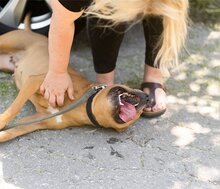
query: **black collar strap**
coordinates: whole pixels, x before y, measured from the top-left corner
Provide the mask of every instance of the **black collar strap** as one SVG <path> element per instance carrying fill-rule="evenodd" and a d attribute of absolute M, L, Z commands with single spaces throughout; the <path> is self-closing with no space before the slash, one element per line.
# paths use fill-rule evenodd
<path fill-rule="evenodd" d="M 100 85 L 98 89 L 95 90 L 97 90 L 96 93 L 95 93 L 88 98 L 86 106 L 86 111 L 88 116 L 90 120 L 95 126 L 99 126 L 102 127 L 98 122 L 95 117 L 92 111 L 92 103 L 94 98 L 98 92 L 99 92 L 103 89 L 107 87 L 104 85 L 101 86 Z"/>

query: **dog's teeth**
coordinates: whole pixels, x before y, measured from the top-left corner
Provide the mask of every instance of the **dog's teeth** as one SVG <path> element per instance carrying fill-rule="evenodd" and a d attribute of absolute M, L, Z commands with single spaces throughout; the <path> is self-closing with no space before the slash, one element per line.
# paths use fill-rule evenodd
<path fill-rule="evenodd" d="M 135 95 L 127 93 L 128 92 L 125 92 L 121 94 L 122 96 L 123 97 L 127 97 L 125 96 L 131 97 L 135 97 Z"/>
<path fill-rule="evenodd" d="M 128 92 L 125 92 L 123 93 L 119 95 L 118 94 L 119 103 L 120 105 L 124 105 L 124 103 L 122 103 L 122 99 L 127 97 L 131 98 L 135 98 L 136 96 L 137 95 L 126 93 Z M 138 103 L 137 103 L 133 106 L 137 106 L 140 104 Z"/>
<path fill-rule="evenodd" d="M 124 94 L 120 94 L 118 97 L 119 103 L 120 105 L 124 105 L 121 100 L 121 96 L 122 98 Z"/>

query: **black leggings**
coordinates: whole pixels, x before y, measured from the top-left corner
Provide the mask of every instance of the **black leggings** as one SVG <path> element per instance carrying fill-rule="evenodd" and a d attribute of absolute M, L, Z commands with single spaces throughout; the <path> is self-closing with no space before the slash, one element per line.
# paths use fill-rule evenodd
<path fill-rule="evenodd" d="M 103 27 L 99 27 L 106 24 L 106 21 L 95 18 L 88 18 L 88 32 L 91 45 L 92 49 L 93 60 L 94 66 L 96 73 L 108 73 L 114 70 L 115 68 L 118 55 L 121 43 L 123 39 L 125 32 L 128 27 L 127 25 L 123 24 L 118 25 L 113 28 Z M 149 17 L 143 21 L 143 25 L 146 45 L 145 56 L 145 64 L 154 67 L 154 61 L 157 55 L 158 49 L 155 49 L 157 43 L 163 31 L 162 18 L 158 17 Z"/>

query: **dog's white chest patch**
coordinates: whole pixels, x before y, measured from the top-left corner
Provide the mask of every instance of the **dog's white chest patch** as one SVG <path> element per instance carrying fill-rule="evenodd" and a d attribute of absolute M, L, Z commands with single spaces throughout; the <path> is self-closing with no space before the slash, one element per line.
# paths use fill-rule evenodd
<path fill-rule="evenodd" d="M 60 111 L 56 108 L 52 108 L 54 107 L 49 106 L 47 110 L 49 112 L 52 114 L 58 112 Z M 62 115 L 57 116 L 55 118 L 57 123 L 61 123 L 63 120 L 62 119 Z"/>

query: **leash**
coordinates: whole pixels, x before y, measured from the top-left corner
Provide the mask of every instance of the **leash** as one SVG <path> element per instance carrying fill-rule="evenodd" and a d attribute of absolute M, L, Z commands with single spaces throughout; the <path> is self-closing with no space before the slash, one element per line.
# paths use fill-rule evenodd
<path fill-rule="evenodd" d="M 185 51 L 188 56 L 191 56 L 191 54 L 187 48 L 186 47 L 185 45 L 184 47 L 183 47 Z"/>
<path fill-rule="evenodd" d="M 31 121 L 24 122 L 20 122 L 12 124 L 9 124 L 5 126 L 13 127 L 21 125 L 29 125 L 35 123 L 36 123 L 47 120 L 70 111 L 70 110 L 74 109 L 85 102 L 92 96 L 95 94 L 96 94 L 101 90 L 107 87 L 105 86 L 107 85 L 96 85 L 98 86 L 94 86 L 87 91 L 83 96 L 73 103 L 68 106 L 64 108 L 60 111 L 46 116 L 44 117 L 39 118 Z"/>

